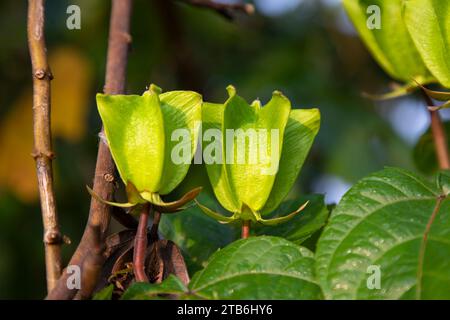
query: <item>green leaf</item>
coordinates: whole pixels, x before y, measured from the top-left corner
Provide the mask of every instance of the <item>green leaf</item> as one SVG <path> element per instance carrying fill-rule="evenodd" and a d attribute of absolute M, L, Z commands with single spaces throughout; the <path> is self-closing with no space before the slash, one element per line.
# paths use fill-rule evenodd
<path fill-rule="evenodd" d="M 147 91 L 142 96 L 132 95 L 111 95 L 97 94 L 97 103 L 99 112 L 102 119 L 109 146 L 120 175 L 125 184 L 131 182 L 140 192 L 144 190 L 151 192 L 157 192 L 161 185 L 164 164 L 165 138 L 163 118 L 157 93 Z"/>
<path fill-rule="evenodd" d="M 332 214 L 329 223 L 325 228 L 318 243 L 316 254 L 316 269 L 318 280 L 327 299 L 450 299 L 450 269 L 450 205 L 450 201 L 437 186 L 405 170 L 393 168 L 388 168 L 361 180 L 345 195 Z M 381 284 L 380 289 L 375 288 L 369 289 L 368 282 L 372 273 L 367 269 L 371 266 L 379 267 L 381 274 Z"/>
<path fill-rule="evenodd" d="M 157 298 L 157 295 L 162 294 L 168 294 L 179 295 L 184 294 L 189 291 L 180 279 L 173 275 L 169 275 L 164 281 L 159 284 L 154 284 L 139 282 L 132 284 L 122 296 L 121 299 L 124 300 L 149 300 Z"/>
<path fill-rule="evenodd" d="M 392 78 L 408 83 L 414 79 L 423 84 L 429 82 L 432 78 L 413 42 L 409 34 L 402 17 L 402 7 L 405 1 L 403 0 L 343 0 L 344 6 L 351 19 L 367 47 L 377 61 Z M 368 19 L 376 13 L 368 11 L 369 6 L 378 6 L 381 10 L 380 14 L 381 22 L 379 29 L 372 29 L 368 28 Z"/>
<path fill-rule="evenodd" d="M 262 215 L 268 214 L 276 209 L 289 192 L 296 180 L 307 156 L 320 127 L 320 113 L 318 109 L 299 109 L 290 111 L 288 122 L 284 134 L 282 149 L 279 168 L 271 193 L 262 211 Z M 292 208 L 294 210 L 289 210 L 283 213 L 291 212 L 296 209 Z"/>
<path fill-rule="evenodd" d="M 92 300 L 111 300 L 114 288 L 114 286 L 115 285 L 111 284 L 98 291 L 92 298 Z"/>
<path fill-rule="evenodd" d="M 253 237 L 237 241 L 214 254 L 209 260 L 205 269 L 195 274 L 189 286 L 191 292 L 198 297 L 209 299 L 319 299 L 323 296 L 314 278 L 314 258 L 312 253 L 307 249 L 280 238 L 263 236 L 265 237 Z"/>
<path fill-rule="evenodd" d="M 328 218 L 329 212 L 324 202 L 324 195 L 311 195 L 309 196 L 302 196 L 294 200 L 288 200 L 282 203 L 277 210 L 270 215 L 270 218 L 284 215 L 295 210 L 301 205 L 308 201 L 309 202 L 305 209 L 288 223 L 283 224 L 276 226 L 272 226 L 268 227 L 255 225 L 255 233 L 258 235 L 269 235 L 282 237 L 299 245 L 324 226 Z"/>
<path fill-rule="evenodd" d="M 436 173 L 439 169 L 438 161 L 437 161 L 433 136 L 430 128 L 423 134 L 416 144 L 413 150 L 413 156 L 414 162 L 418 170 L 426 174 Z M 450 122 L 444 122 L 444 128 L 446 133 L 449 138 L 450 136 Z M 449 139 L 448 144 L 449 151 L 450 149 L 450 141 Z"/>
<path fill-rule="evenodd" d="M 169 193 L 183 180 L 187 173 L 197 146 L 197 142 L 200 126 L 202 97 L 197 93 L 190 91 L 172 91 L 159 95 L 164 122 L 165 138 L 164 172 L 159 193 L 164 195 Z M 173 161 L 172 152 L 176 152 L 177 148 L 181 148 L 181 150 L 189 150 L 190 153 L 189 162 L 177 164 Z M 182 129 L 187 131 L 184 137 L 171 136 L 178 129 Z M 174 139 L 178 139 L 179 137 L 180 141 Z"/>
<path fill-rule="evenodd" d="M 441 172 L 438 176 L 438 185 L 441 190 L 442 188 L 443 194 L 448 195 L 450 194 L 450 171 L 448 170 Z"/>
<path fill-rule="evenodd" d="M 169 239 L 176 243 L 182 251 L 186 261 L 190 274 L 204 267 L 206 260 L 217 250 L 226 246 L 239 236 L 238 230 L 229 225 L 218 224 L 211 218 L 202 213 L 198 206 L 193 206 L 178 214 L 174 215 L 163 215 L 160 224 L 160 230 L 165 239 Z M 220 211 L 216 202 L 210 197 L 203 193 L 199 197 L 199 201 L 210 208 L 214 208 L 215 211 Z"/>
<path fill-rule="evenodd" d="M 436 0 L 409 0 L 404 2 L 404 20 L 411 36 L 427 67 L 443 86 L 450 88 L 450 63 L 449 59 L 450 53 L 450 4 L 448 1 Z"/>

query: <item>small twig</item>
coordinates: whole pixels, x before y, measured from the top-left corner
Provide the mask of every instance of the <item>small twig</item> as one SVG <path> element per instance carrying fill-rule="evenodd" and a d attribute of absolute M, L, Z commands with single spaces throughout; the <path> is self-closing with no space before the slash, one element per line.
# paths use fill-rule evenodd
<path fill-rule="evenodd" d="M 28 5 L 28 20 L 27 27 L 29 50 L 32 64 L 33 80 L 33 116 L 34 148 L 33 155 L 36 165 L 44 232 L 45 256 L 46 267 L 47 289 L 49 293 L 52 290 L 61 274 L 61 245 L 63 241 L 59 228 L 54 195 L 52 167 L 52 159 L 54 156 L 52 149 L 52 142 L 50 122 L 51 109 L 50 102 L 51 104 L 50 84 L 52 76 L 48 63 L 44 32 L 45 17 L 44 0 L 29 0 Z"/>
<path fill-rule="evenodd" d="M 436 154 L 439 166 L 440 169 L 445 170 L 450 169 L 450 159 L 448 150 L 448 146 L 446 134 L 441 118 L 438 110 L 429 110 L 431 121 L 431 129 L 435 146 Z M 435 106 L 432 100 L 423 89 L 421 91 L 427 106 Z"/>
<path fill-rule="evenodd" d="M 104 92 L 108 94 L 119 94 L 125 92 L 125 80 L 129 46 L 131 42 L 131 36 L 129 35 L 132 0 L 112 0 L 108 47 L 106 72 Z M 98 250 L 98 260 L 92 257 L 92 248 L 104 248 L 103 244 L 105 241 L 111 215 L 111 207 L 104 204 L 92 198 L 88 221 L 82 238 L 68 265 L 77 265 L 82 269 L 82 273 L 91 273 L 95 275 L 99 274 L 97 269 L 102 266 L 99 260 L 105 259 L 102 250 Z M 94 178 L 93 191 L 104 199 L 111 200 L 114 190 L 114 175 L 115 167 L 107 144 L 100 138 Z M 72 299 L 79 290 L 67 288 L 67 280 L 70 274 L 64 272 L 54 289 L 49 294 L 46 299 Z M 96 277 L 83 274 L 82 280 L 96 281 Z M 95 265 L 85 266 L 85 259 L 89 261 L 96 261 Z M 94 286 L 81 282 L 82 287 L 93 288 Z M 84 290 L 83 297 L 87 296 L 92 293 Z"/>
<path fill-rule="evenodd" d="M 242 221 L 242 229 L 241 238 L 244 239 L 248 238 L 250 234 L 250 230 L 251 222 L 250 220 L 246 220 Z"/>
<path fill-rule="evenodd" d="M 145 267 L 145 263 L 147 244 L 147 234 L 148 220 L 151 209 L 151 204 L 145 204 L 142 209 L 140 214 L 139 223 L 135 237 L 133 259 L 133 269 L 136 281 L 139 282 L 148 282 L 148 278 L 146 274 Z"/>
<path fill-rule="evenodd" d="M 254 14 L 255 10 L 253 5 L 248 3 L 225 3 L 217 2 L 210 0 L 179 0 L 191 5 L 199 7 L 204 8 L 210 9 L 215 11 L 223 16 L 228 19 L 233 19 L 233 12 L 238 11 L 249 15 Z"/>

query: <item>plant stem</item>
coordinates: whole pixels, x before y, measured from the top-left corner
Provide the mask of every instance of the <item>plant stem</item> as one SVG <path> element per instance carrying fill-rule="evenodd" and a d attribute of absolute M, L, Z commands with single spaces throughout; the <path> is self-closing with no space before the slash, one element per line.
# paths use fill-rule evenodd
<path fill-rule="evenodd" d="M 129 47 L 132 38 L 129 34 L 132 0 L 112 0 L 108 47 L 106 72 L 104 92 L 108 94 L 119 94 L 125 92 L 125 81 Z M 104 243 L 111 216 L 111 208 L 92 198 L 88 221 L 81 240 L 68 265 L 78 265 L 84 273 L 99 274 L 98 270 L 102 267 L 103 251 Z M 104 199 L 110 200 L 114 191 L 114 176 L 115 166 L 105 139 L 100 139 L 94 177 L 93 190 Z M 72 299 L 78 291 L 77 289 L 68 289 L 67 284 L 68 273 L 64 272 L 53 291 L 48 295 L 46 299 Z M 91 279 L 88 281 L 96 281 L 97 277 L 82 274 L 82 279 Z M 98 261 L 95 265 L 86 266 L 88 257 L 90 261 Z M 82 283 L 81 288 L 95 288 L 90 284 Z M 87 297 L 92 293 L 90 289 L 83 292 L 83 297 Z M 98 252 L 97 259 L 90 258 L 93 252 Z M 104 135 L 102 130 L 100 136 Z"/>
<path fill-rule="evenodd" d="M 52 290 L 61 274 L 61 252 L 62 236 L 59 229 L 58 219 L 54 196 L 52 165 L 52 160 L 54 156 L 52 149 L 52 142 L 50 121 L 51 109 L 51 87 L 50 83 L 53 78 L 48 64 L 46 47 L 44 34 L 45 14 L 45 0 L 29 0 L 28 5 L 28 14 L 27 29 L 29 50 L 32 64 L 33 82 L 33 117 L 34 147 L 33 154 L 36 164 L 39 191 L 44 231 L 45 256 L 47 287 L 48 293 Z"/>
<path fill-rule="evenodd" d="M 152 241 L 156 241 L 159 239 L 158 232 L 159 225 L 161 217 L 161 213 L 158 211 L 154 211 L 154 215 L 152 227 L 150 233 Z"/>
<path fill-rule="evenodd" d="M 147 245 L 147 234 L 148 220 L 151 209 L 151 204 L 145 204 L 142 209 L 139 219 L 139 222 L 135 238 L 134 246 L 133 263 L 133 269 L 136 281 L 139 282 L 148 282 L 148 278 L 145 271 L 145 261 Z"/>
<path fill-rule="evenodd" d="M 244 239 L 248 238 L 250 234 L 250 229 L 251 221 L 249 220 L 246 220 L 242 221 L 242 229 L 241 238 Z"/>
<path fill-rule="evenodd" d="M 450 158 L 449 156 L 447 139 L 444 127 L 440 116 L 438 111 L 434 111 L 430 110 L 431 125 L 431 129 L 435 146 L 436 155 L 438 160 L 439 168 L 443 170 L 450 169 Z M 422 89 L 422 94 L 428 106 L 434 106 L 432 99 Z"/>

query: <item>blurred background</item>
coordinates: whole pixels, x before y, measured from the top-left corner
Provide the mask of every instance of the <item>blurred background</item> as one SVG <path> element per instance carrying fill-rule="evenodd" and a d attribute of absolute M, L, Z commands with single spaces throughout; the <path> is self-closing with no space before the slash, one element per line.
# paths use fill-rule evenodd
<path fill-rule="evenodd" d="M 361 92 L 376 93 L 389 91 L 390 80 L 370 57 L 345 14 L 339 0 L 254 0 L 256 13 L 250 17 L 237 13 L 231 21 L 208 9 L 194 8 L 176 1 L 160 0 L 135 0 L 131 28 L 133 43 L 129 57 L 127 93 L 141 94 L 151 82 L 166 90 L 189 89 L 200 91 L 209 102 L 224 102 L 227 96 L 225 87 L 232 83 L 241 95 L 249 101 L 259 97 L 263 103 L 268 101 L 273 90 L 281 90 L 297 108 L 319 107 L 322 114 L 321 129 L 292 194 L 324 193 L 328 204 L 336 203 L 352 184 L 369 173 L 387 166 L 397 166 L 415 170 L 420 169 L 420 164 L 414 164 L 414 147 L 429 125 L 428 114 L 422 101 L 414 96 L 383 102 L 373 102 L 362 97 Z M 84 186 L 92 182 L 97 148 L 97 134 L 101 126 L 95 103 L 95 93 L 103 91 L 110 5 L 107 0 L 46 0 L 46 35 L 50 65 L 55 78 L 52 82 L 52 124 L 55 154 L 54 168 L 57 203 L 62 231 L 72 239 L 72 244 L 63 248 L 65 262 L 69 258 L 80 238 L 87 218 L 90 199 Z M 34 163 L 32 156 L 32 99 L 31 72 L 26 37 L 27 1 L 3 0 L 0 4 L 0 34 L 2 40 L 0 54 L 0 298 L 42 298 L 45 294 L 45 275 L 41 223 Z M 81 30 L 67 30 L 67 6 L 77 4 L 81 10 Z M 188 185 L 209 185 L 203 167 L 194 165 L 186 180 Z M 442 113 L 447 120 L 450 114 Z"/>

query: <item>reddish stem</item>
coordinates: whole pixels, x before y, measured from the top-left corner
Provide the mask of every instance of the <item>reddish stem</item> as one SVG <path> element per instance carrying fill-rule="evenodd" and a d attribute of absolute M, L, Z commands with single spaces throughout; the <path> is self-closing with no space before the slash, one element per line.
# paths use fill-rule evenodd
<path fill-rule="evenodd" d="M 241 238 L 244 239 L 248 238 L 250 234 L 250 227 L 251 221 L 249 220 L 244 220 L 242 223 L 242 231 Z"/>
<path fill-rule="evenodd" d="M 140 215 L 139 222 L 137 230 L 135 237 L 134 247 L 133 264 L 133 269 L 136 281 L 139 282 L 148 282 L 148 278 L 145 271 L 145 260 L 147 245 L 147 232 L 148 220 L 151 208 L 149 204 L 145 204 L 142 210 Z"/>
<path fill-rule="evenodd" d="M 450 169 L 450 158 L 449 156 L 447 139 L 444 127 L 440 116 L 438 111 L 430 111 L 431 125 L 431 129 L 435 146 L 436 154 L 439 166 L 441 170 Z M 426 102 L 428 106 L 434 106 L 432 99 L 422 90 L 422 93 Z"/>

